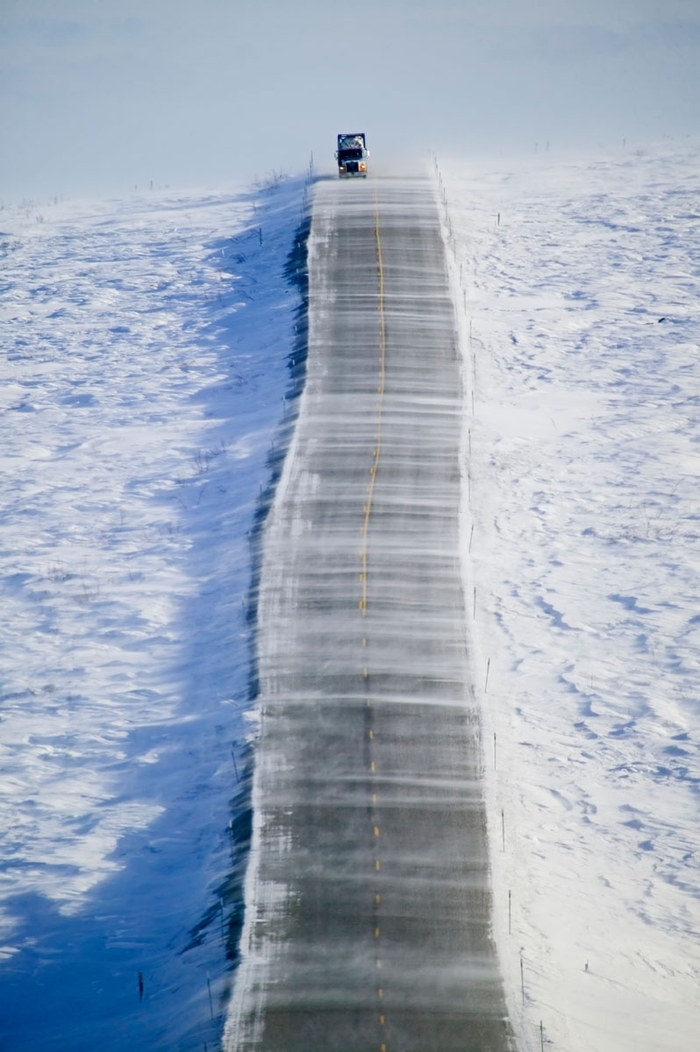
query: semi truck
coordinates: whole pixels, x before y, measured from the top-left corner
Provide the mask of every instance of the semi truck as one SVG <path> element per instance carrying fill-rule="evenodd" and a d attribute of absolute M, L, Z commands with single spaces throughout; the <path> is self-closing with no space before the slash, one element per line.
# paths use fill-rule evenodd
<path fill-rule="evenodd" d="M 335 154 L 338 164 L 339 177 L 367 177 L 367 165 L 366 160 L 369 156 L 369 152 L 366 147 L 365 133 L 354 133 L 350 134 L 337 134 L 337 149 Z"/>

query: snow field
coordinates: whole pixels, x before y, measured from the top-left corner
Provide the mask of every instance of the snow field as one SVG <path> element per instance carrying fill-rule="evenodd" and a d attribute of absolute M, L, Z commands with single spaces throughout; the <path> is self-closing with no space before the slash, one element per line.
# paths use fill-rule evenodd
<path fill-rule="evenodd" d="M 0 628 L 0 838 L 0 1001 L 3 1037 L 18 1047 L 93 1049 L 99 1032 L 101 1048 L 198 1048 L 218 1039 L 227 984 L 228 901 L 224 890 L 232 859 L 228 825 L 236 819 L 232 747 L 240 768 L 252 725 L 248 719 L 250 540 L 257 502 L 270 470 L 267 460 L 286 391 L 297 295 L 283 275 L 302 205 L 302 179 L 267 186 L 206 194 L 157 192 L 120 202 L 55 204 L 0 211 L 0 321 L 3 333 L 0 394 L 2 426 L 0 556 L 4 614 Z M 144 1002 L 138 1003 L 137 972 L 145 976 Z"/>
<path fill-rule="evenodd" d="M 4 506 L 0 534 L 4 617 L 0 626 L 0 836 L 0 1008 L 8 1044 L 61 1049 L 122 1048 L 198 1048 L 219 1038 L 226 935 L 214 911 L 232 858 L 226 829 L 235 788 L 230 749 L 240 756 L 246 739 L 248 538 L 286 383 L 296 297 L 281 277 L 299 215 L 300 183 L 250 193 L 142 196 L 122 203 L 56 205 L 0 211 L 0 292 Z M 618 1052 L 695 1049 L 698 1026 L 698 612 L 698 303 L 700 205 L 697 149 L 693 144 L 584 162 L 538 159 L 507 171 L 454 163 L 441 169 L 452 272 L 465 350 L 465 573 L 476 690 L 482 697 L 497 940 L 520 1048 Z M 138 1002 L 137 971 L 145 973 L 145 1002 Z"/>
<path fill-rule="evenodd" d="M 496 933 L 519 1048 L 585 1052 L 651 1052 L 662 1047 L 687 1052 L 696 1047 L 700 1015 L 700 896 L 698 822 L 700 521 L 698 423 L 700 416 L 700 193 L 697 145 L 690 143 L 579 161 L 542 156 L 506 170 L 454 162 L 440 166 L 437 177 L 465 357 L 465 589 L 471 614 L 476 689 L 484 706 L 483 749 L 491 827 Z"/>

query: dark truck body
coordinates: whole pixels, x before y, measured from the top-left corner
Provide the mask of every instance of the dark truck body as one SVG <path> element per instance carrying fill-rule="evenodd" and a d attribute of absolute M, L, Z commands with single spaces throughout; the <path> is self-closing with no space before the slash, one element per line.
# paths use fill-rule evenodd
<path fill-rule="evenodd" d="M 337 139 L 338 143 L 337 150 L 335 155 L 338 163 L 339 177 L 366 177 L 367 173 L 366 158 L 370 156 L 366 146 L 365 133 L 351 133 L 349 134 L 338 134 Z"/>

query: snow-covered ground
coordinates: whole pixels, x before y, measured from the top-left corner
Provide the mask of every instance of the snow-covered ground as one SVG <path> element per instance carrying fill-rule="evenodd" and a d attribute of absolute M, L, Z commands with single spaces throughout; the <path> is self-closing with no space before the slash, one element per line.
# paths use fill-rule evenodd
<path fill-rule="evenodd" d="M 288 380 L 297 294 L 282 273 L 302 208 L 302 180 L 230 194 L 145 194 L 119 203 L 42 205 L 0 210 L 0 274 L 2 471 L 0 674 L 0 1044 L 49 1050 L 196 1049 L 217 1044 L 227 980 L 225 949 L 236 771 L 247 738 L 249 537 Z M 461 306 L 467 377 L 465 540 L 476 688 L 484 699 L 484 741 L 499 948 L 520 1049 L 565 1052 L 692 1052 L 700 1029 L 700 838 L 698 816 L 700 721 L 700 507 L 695 479 L 700 471 L 700 150 L 687 145 L 576 162 L 543 155 L 511 168 L 442 163 L 456 297 Z"/>
<path fill-rule="evenodd" d="M 459 163 L 439 164 L 456 297 L 461 305 L 467 381 L 469 501 L 465 506 L 465 544 L 477 691 L 484 696 L 484 738 L 495 884 L 496 934 L 520 1048 L 578 1052 L 693 1052 L 700 1029 L 700 488 L 700 150 L 695 143 L 577 161 L 542 155 L 508 168 Z"/>
<path fill-rule="evenodd" d="M 304 179 L 218 193 L 145 193 L 121 202 L 30 204 L 0 211 L 0 418 L 2 427 L 0 549 L 3 612 L 0 633 L 0 1046 L 52 1050 L 213 1048 L 218 1039 L 227 983 L 226 943 L 232 906 L 226 883 L 232 860 L 231 824 L 247 738 L 249 541 L 260 491 L 270 476 L 268 456 L 287 390 L 298 294 L 283 273 L 304 203 Z"/>

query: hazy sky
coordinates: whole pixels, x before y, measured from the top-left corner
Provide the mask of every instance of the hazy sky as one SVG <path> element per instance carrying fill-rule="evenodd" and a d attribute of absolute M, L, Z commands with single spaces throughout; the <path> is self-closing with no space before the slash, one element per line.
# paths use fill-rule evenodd
<path fill-rule="evenodd" d="M 639 142 L 700 132 L 700 0 L 332 0 L 0 0 L 0 199 L 10 203 L 26 195 L 126 192 L 149 183 L 206 187 L 279 169 L 294 171 L 304 168 L 313 149 L 316 160 L 331 164 L 336 132 L 366 130 L 373 157 L 383 161 L 427 148 L 463 154 L 530 150 L 549 139 L 553 148 L 620 141 Z"/>

